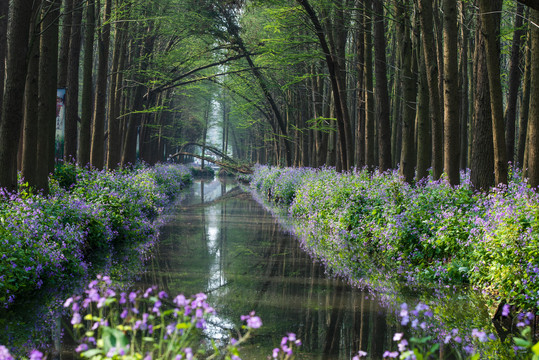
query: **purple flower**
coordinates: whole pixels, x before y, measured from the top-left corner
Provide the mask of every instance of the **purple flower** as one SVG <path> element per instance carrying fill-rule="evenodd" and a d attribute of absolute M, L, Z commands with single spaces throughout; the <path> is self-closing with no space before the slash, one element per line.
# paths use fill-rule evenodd
<path fill-rule="evenodd" d="M 80 314 L 76 312 L 75 314 L 74 312 L 71 322 L 72 326 L 73 325 L 79 324 L 81 322 L 81 318 Z"/>
<path fill-rule="evenodd" d="M 253 329 L 256 329 L 261 327 L 262 326 L 262 322 L 259 316 L 253 316 L 247 320 L 247 326 Z"/>
<path fill-rule="evenodd" d="M 78 353 L 83 352 L 87 350 L 88 350 L 88 345 L 85 343 L 80 344 L 75 350 Z"/>
<path fill-rule="evenodd" d="M 367 352 L 363 351 L 360 350 L 356 356 L 354 356 L 352 360 L 359 360 L 359 358 L 367 356 Z"/>
<path fill-rule="evenodd" d="M 388 357 L 390 358 L 394 358 L 398 357 L 399 353 L 395 351 L 396 352 L 385 351 L 383 355 L 384 358 Z"/>
<path fill-rule="evenodd" d="M 3 345 L 0 345 L 0 360 L 14 360 L 14 358 L 10 353 L 8 349 Z"/>
<path fill-rule="evenodd" d="M 37 350 L 32 350 L 30 354 L 30 360 L 42 360 L 43 356 L 43 353 Z"/>

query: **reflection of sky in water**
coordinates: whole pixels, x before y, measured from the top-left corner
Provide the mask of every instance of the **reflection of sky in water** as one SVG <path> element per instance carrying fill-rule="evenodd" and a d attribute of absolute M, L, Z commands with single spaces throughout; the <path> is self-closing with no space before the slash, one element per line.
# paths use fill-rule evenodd
<path fill-rule="evenodd" d="M 208 283 L 206 287 L 206 293 L 212 293 L 218 296 L 225 296 L 228 291 L 225 285 L 227 281 L 224 270 L 221 265 L 223 261 L 221 248 L 222 244 L 222 234 L 220 230 L 221 209 L 222 205 L 218 204 L 205 208 L 205 214 L 206 226 L 205 230 L 209 259 L 210 257 Z M 234 323 L 227 318 L 218 314 L 210 317 L 208 321 L 207 327 L 204 332 L 209 337 L 215 340 L 227 340 L 230 332 L 234 327 Z"/>

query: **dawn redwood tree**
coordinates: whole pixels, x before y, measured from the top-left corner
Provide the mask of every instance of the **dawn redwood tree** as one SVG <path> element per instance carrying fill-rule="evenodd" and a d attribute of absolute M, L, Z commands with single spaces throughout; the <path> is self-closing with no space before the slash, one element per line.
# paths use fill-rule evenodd
<path fill-rule="evenodd" d="M 106 107 L 106 93 L 108 84 L 107 80 L 108 76 L 108 65 L 110 38 L 110 18 L 111 14 L 112 0 L 105 0 L 101 28 L 98 34 L 98 65 L 94 103 L 94 108 L 92 130 L 92 136 L 90 158 L 91 164 L 98 169 L 103 169 L 104 165 L 104 142 Z"/>
<path fill-rule="evenodd" d="M 383 172 L 391 168 L 391 130 L 389 116 L 389 108 L 390 110 L 387 80 L 386 45 L 385 30 L 384 9 L 382 0 L 373 0 L 374 34 L 375 69 L 376 83 L 376 87 L 375 91 L 377 100 L 376 105 L 376 117 L 378 136 L 379 170 Z"/>
<path fill-rule="evenodd" d="M 507 158 L 505 140 L 505 130 L 503 112 L 503 101 L 500 71 L 500 45 L 499 41 L 500 29 L 500 21 L 502 6 L 502 0 L 480 0 L 481 22 L 486 45 L 486 55 L 489 84 L 491 112 L 493 127 L 494 162 L 495 180 L 496 184 L 507 184 L 508 179 Z"/>
<path fill-rule="evenodd" d="M 528 124 L 528 172 L 529 182 L 532 187 L 539 187 L 539 96 L 536 95 L 539 94 L 539 28 L 535 25 L 530 26 L 531 40 L 531 68 L 530 93 L 535 95 L 530 96 L 530 104 Z M 539 20 L 539 10 L 533 9 L 530 12 L 530 17 L 532 24 L 537 24 Z"/>
<path fill-rule="evenodd" d="M 6 75 L 5 79 L 3 104 L 0 121 L 0 187 L 4 187 L 10 190 L 15 190 L 17 186 L 17 156 L 23 116 L 23 103 L 29 45 L 29 33 L 34 1 L 30 0 L 15 0 L 10 2 L 8 14 L 7 40 Z"/>
<path fill-rule="evenodd" d="M 443 143 L 443 125 L 440 107 L 440 100 L 438 70 L 438 62 L 436 52 L 436 45 L 433 31 L 434 27 L 432 1 L 430 0 L 418 0 L 419 10 L 422 33 L 423 46 L 429 93 L 430 97 L 429 102 L 431 122 L 432 144 L 432 173 L 434 179 L 439 179 L 443 171 L 443 153 L 441 144 Z"/>
<path fill-rule="evenodd" d="M 9 0 L 0 0 L 0 17 L 0 69 L 5 69 L 5 63 L 7 44 L 7 37 L 6 39 L 7 31 L 7 16 L 9 5 Z M 3 99 L 4 83 L 5 71 L 0 71 L 0 111 L 1 113 Z"/>
<path fill-rule="evenodd" d="M 400 84 L 404 101 L 402 113 L 402 145 L 400 157 L 400 173 L 409 184 L 413 181 L 415 173 L 415 141 L 414 143 L 416 108 L 415 104 L 417 95 L 417 79 L 415 74 L 417 73 L 416 59 L 412 48 L 411 29 L 412 25 L 409 19 L 408 11 L 413 2 L 406 0 L 397 0 L 396 4 L 397 24 L 398 46 L 401 56 L 401 65 L 402 71 Z"/>
<path fill-rule="evenodd" d="M 50 0 L 49 7 L 45 6 L 42 9 L 39 67 L 39 77 L 38 124 L 36 179 L 36 188 L 42 190 L 45 194 L 49 192 L 48 181 L 48 174 L 53 171 L 56 122 L 56 96 L 57 80 L 58 58 L 58 46 L 59 28 L 58 19 L 60 12 L 60 0 Z"/>
<path fill-rule="evenodd" d="M 363 21 L 364 31 L 364 45 L 365 61 L 364 65 L 365 87 L 365 165 L 372 170 L 376 164 L 375 153 L 375 112 L 374 89 L 373 80 L 372 47 L 372 25 L 373 21 L 372 16 L 372 0 L 364 0 L 364 7 Z"/>
<path fill-rule="evenodd" d="M 82 29 L 81 25 L 82 15 L 82 5 L 78 3 L 78 0 L 73 0 L 73 12 L 71 20 L 71 25 L 68 62 L 67 71 L 65 113 L 65 125 L 64 160 L 76 160 L 78 127 L 79 114 L 78 110 L 79 106 L 79 65 L 81 45 L 81 35 Z"/>
<path fill-rule="evenodd" d="M 460 141 L 459 138 L 459 103 L 457 45 L 458 34 L 457 29 L 457 9 L 455 0 L 443 0 L 443 35 L 444 75 L 443 79 L 444 89 L 444 169 L 450 185 L 457 185 L 460 183 L 459 160 Z"/>
<path fill-rule="evenodd" d="M 485 38 L 483 34 L 481 21 L 478 19 L 475 39 L 474 62 L 474 71 L 473 69 L 475 87 L 474 106 L 474 114 L 471 129 L 472 143 L 470 169 L 470 180 L 474 187 L 479 190 L 486 191 L 494 184 L 494 167 L 493 158 L 494 154 L 493 143 L 490 98 L 488 78 L 488 73 L 486 61 L 486 51 Z"/>
<path fill-rule="evenodd" d="M 93 53 L 95 34 L 95 0 L 89 0 L 86 7 L 85 22 L 84 48 L 82 84 L 81 109 L 81 115 L 77 156 L 78 162 L 82 167 L 90 163 L 91 126 L 93 95 L 93 65 L 94 51 Z"/>
<path fill-rule="evenodd" d="M 523 14 L 524 6 L 518 2 L 517 6 L 514 23 L 515 30 L 513 34 L 513 41 L 511 49 L 510 68 L 508 84 L 509 89 L 508 90 L 507 103 L 504 118 L 505 116 L 506 131 L 505 135 L 507 159 L 513 163 L 515 154 L 515 127 L 517 111 L 517 105 L 521 76 L 520 66 L 521 43 L 521 39 L 524 34 L 523 26 Z"/>

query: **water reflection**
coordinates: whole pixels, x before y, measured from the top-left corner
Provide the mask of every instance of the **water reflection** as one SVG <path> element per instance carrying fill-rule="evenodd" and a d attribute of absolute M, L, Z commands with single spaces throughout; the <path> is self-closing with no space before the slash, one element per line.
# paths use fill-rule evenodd
<path fill-rule="evenodd" d="M 303 341 L 301 358 L 318 359 L 349 359 L 361 348 L 374 358 L 381 358 L 384 351 L 392 347 L 391 335 L 398 329 L 392 316 L 388 316 L 385 309 L 379 306 L 379 299 L 352 288 L 340 281 L 325 277 L 323 269 L 312 261 L 299 247 L 298 241 L 283 231 L 271 215 L 235 184 L 214 182 L 208 183 L 196 183 L 190 195 L 180 205 L 177 214 L 162 231 L 162 240 L 151 263 L 151 270 L 144 275 L 141 286 L 157 284 L 171 294 L 206 292 L 218 315 L 210 319 L 210 326 L 205 330 L 208 337 L 226 343 L 236 327 L 241 326 L 240 316 L 254 309 L 264 323 L 258 334 L 243 350 L 244 358 L 265 360 L 286 332 L 295 332 Z"/>

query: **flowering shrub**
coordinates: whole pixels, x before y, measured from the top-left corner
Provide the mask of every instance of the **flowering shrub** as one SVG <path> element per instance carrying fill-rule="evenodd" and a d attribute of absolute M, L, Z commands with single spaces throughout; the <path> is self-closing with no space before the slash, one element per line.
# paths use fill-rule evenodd
<path fill-rule="evenodd" d="M 350 278 L 364 271 L 372 272 L 372 265 L 386 275 L 413 282 L 424 281 L 446 284 L 470 283 L 487 290 L 497 298 L 505 300 L 522 308 L 536 308 L 539 300 L 539 196 L 515 172 L 507 188 L 496 188 L 488 194 L 474 192 L 464 172 L 460 186 L 454 187 L 442 180 L 434 182 L 430 177 L 413 186 L 402 181 L 396 171 L 381 174 L 359 169 L 349 173 L 339 173 L 332 169 L 301 169 L 258 166 L 253 174 L 251 188 L 264 198 L 288 207 L 290 216 L 302 222 L 295 229 L 309 252 L 323 263 L 335 274 Z"/>
<path fill-rule="evenodd" d="M 88 273 L 89 255 L 97 250 L 110 250 L 114 245 L 127 241 L 139 243 L 157 235 L 157 224 L 154 220 L 176 193 L 190 181 L 190 175 L 187 169 L 170 165 L 159 165 L 152 168 L 142 167 L 129 171 L 123 170 L 106 172 L 80 168 L 72 164 L 65 164 L 51 179 L 51 192 L 49 196 L 34 193 L 22 183 L 17 193 L 10 193 L 0 190 L 0 303 L 7 306 L 14 301 L 15 296 L 42 287 L 44 283 L 57 286 L 64 281 Z"/>
<path fill-rule="evenodd" d="M 150 287 L 146 291 L 120 292 L 113 289 L 112 282 L 108 276 L 98 275 L 97 280 L 90 282 L 84 291 L 84 295 L 72 296 L 65 301 L 64 306 L 70 310 L 74 338 L 79 342 L 75 351 L 84 359 L 170 359 L 223 358 L 231 360 L 240 360 L 239 346 L 250 338 L 254 330 L 262 327 L 262 321 L 254 312 L 241 316 L 241 320 L 246 322 L 242 327 L 244 331 L 238 339 L 232 338 L 226 346 L 219 348 L 212 342 L 211 352 L 200 340 L 201 331 L 206 328 L 206 320 L 209 315 L 215 315 L 215 311 L 206 301 L 207 295 L 200 293 L 187 299 L 182 293 L 171 299 L 166 292 L 160 291 L 155 287 Z M 293 332 L 282 338 L 281 347 L 273 350 L 273 359 L 291 359 L 294 354 L 293 350 L 302 344 Z M 0 360 L 14 360 L 8 349 L 0 344 Z M 41 360 L 44 354 L 34 349 L 30 355 L 30 359 Z"/>

